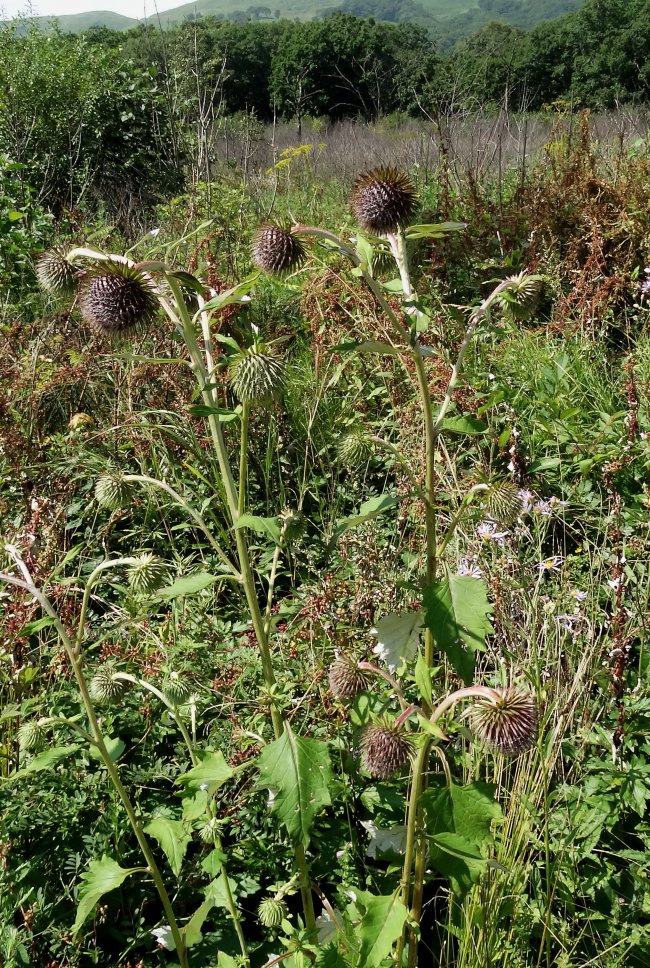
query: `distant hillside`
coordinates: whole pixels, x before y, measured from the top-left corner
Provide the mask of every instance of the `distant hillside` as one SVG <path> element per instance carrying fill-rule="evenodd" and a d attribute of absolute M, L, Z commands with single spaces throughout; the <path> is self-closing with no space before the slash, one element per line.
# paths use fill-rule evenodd
<path fill-rule="evenodd" d="M 292 19 L 311 19 L 321 17 L 335 10 L 394 23 L 414 22 L 431 29 L 443 45 L 451 43 L 459 37 L 469 34 L 492 21 L 499 21 L 525 28 L 531 27 L 544 20 L 552 19 L 579 8 L 583 0 L 342 0 L 338 3 L 331 0 L 274 0 L 274 6 L 258 5 L 245 5 L 245 0 L 196 0 L 148 18 L 169 27 L 185 21 L 208 16 L 238 20 L 269 20 L 281 17 Z M 82 33 L 94 27 L 104 26 L 113 30 L 126 30 L 137 25 L 140 20 L 107 11 L 96 11 L 88 13 L 61 16 L 54 18 L 35 18 L 41 29 L 47 31 L 55 18 L 63 32 Z"/>

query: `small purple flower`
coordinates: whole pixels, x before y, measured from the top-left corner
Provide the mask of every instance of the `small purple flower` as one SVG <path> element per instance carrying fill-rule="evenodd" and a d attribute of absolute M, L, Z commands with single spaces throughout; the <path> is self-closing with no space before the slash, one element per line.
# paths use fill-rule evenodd
<path fill-rule="evenodd" d="M 588 596 L 588 592 L 579 590 L 580 589 L 571 588 L 569 591 L 569 596 L 574 600 L 579 603 L 580 603 L 586 600 Z"/>
<path fill-rule="evenodd" d="M 537 568 L 541 573 L 550 572 L 559 572 L 564 561 L 563 557 L 559 555 L 553 555 L 537 564 Z"/>
<path fill-rule="evenodd" d="M 534 493 L 528 489 L 523 488 L 519 490 L 517 495 L 522 505 L 522 513 L 528 513 L 531 509 L 533 505 L 535 497 Z"/>
<path fill-rule="evenodd" d="M 533 510 L 536 513 L 542 516 L 550 516 L 553 512 L 554 508 L 566 506 L 567 502 L 561 501 L 558 497 L 553 496 L 549 498 L 542 498 L 534 505 Z"/>
<path fill-rule="evenodd" d="M 650 267 L 645 267 L 644 272 L 646 277 L 641 286 L 641 297 L 642 299 L 646 297 L 650 291 Z"/>
<path fill-rule="evenodd" d="M 481 578 L 483 574 L 482 570 L 477 565 L 475 560 L 465 557 L 460 559 L 457 572 L 459 576 L 477 578 Z"/>
<path fill-rule="evenodd" d="M 575 632 L 576 627 L 582 620 L 582 616 L 577 613 L 575 614 L 565 614 L 556 616 L 555 620 L 559 627 L 571 634 Z"/>
<path fill-rule="evenodd" d="M 486 520 L 479 525 L 476 533 L 482 540 L 496 543 L 499 547 L 503 547 L 505 543 L 505 538 L 509 536 L 509 531 L 498 531 L 495 521 Z"/>

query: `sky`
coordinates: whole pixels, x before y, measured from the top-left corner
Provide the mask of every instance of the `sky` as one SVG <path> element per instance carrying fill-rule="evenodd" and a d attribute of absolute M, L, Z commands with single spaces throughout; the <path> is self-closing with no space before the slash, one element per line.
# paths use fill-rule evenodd
<path fill-rule="evenodd" d="M 31 0 L 31 14 L 38 16 L 57 16 L 92 11 L 103 11 L 108 10 L 134 18 L 141 18 L 145 15 L 150 16 L 155 15 L 156 9 L 162 11 L 179 6 L 188 0 Z M 30 14 L 29 0 L 0 0 L 0 19 L 8 18 L 21 14 Z"/>

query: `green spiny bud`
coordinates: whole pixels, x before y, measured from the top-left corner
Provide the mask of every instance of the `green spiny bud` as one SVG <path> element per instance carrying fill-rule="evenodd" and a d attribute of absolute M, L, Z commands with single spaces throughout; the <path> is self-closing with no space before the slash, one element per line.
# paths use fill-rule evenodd
<path fill-rule="evenodd" d="M 373 440 L 363 427 L 357 427 L 344 434 L 337 443 L 337 458 L 339 463 L 350 468 L 356 468 L 366 463 L 373 454 L 374 450 Z"/>
<path fill-rule="evenodd" d="M 258 908 L 258 918 L 260 923 L 267 928 L 278 928 L 287 915 L 288 911 L 286 902 L 276 897 L 270 896 L 262 900 Z"/>
<path fill-rule="evenodd" d="M 129 585 L 136 594 L 147 595 L 151 594 L 161 587 L 166 580 L 168 575 L 167 566 L 156 556 L 150 553 L 144 553 L 132 560 L 128 574 Z"/>
<path fill-rule="evenodd" d="M 243 402 L 254 404 L 267 405 L 280 397 L 284 388 L 285 364 L 277 358 L 266 344 L 259 342 L 237 354 L 231 363 L 229 376 L 231 384 L 238 398 Z"/>
<path fill-rule="evenodd" d="M 103 474 L 97 481 L 95 485 L 95 498 L 100 506 L 115 510 L 128 506 L 132 497 L 133 489 L 130 483 L 124 480 L 124 475 L 119 471 L 115 470 Z"/>
<path fill-rule="evenodd" d="M 123 680 L 116 678 L 117 669 L 110 662 L 97 668 L 91 680 L 89 689 L 91 697 L 94 701 L 101 704 L 114 702 L 122 698 L 126 688 L 126 684 Z"/>
<path fill-rule="evenodd" d="M 522 505 L 518 489 L 511 481 L 498 481 L 491 484 L 485 494 L 485 506 L 488 517 L 504 524 L 510 524 L 517 520 L 522 511 Z"/>
<path fill-rule="evenodd" d="M 199 836 L 204 843 L 213 844 L 218 836 L 219 834 L 219 822 L 216 817 L 212 817 L 203 824 L 199 832 Z"/>
<path fill-rule="evenodd" d="M 530 319 L 537 307 L 541 285 L 541 280 L 537 277 L 529 275 L 525 271 L 504 280 L 510 284 L 507 290 L 496 299 L 498 304 L 506 316 L 514 322 L 524 322 Z"/>
<path fill-rule="evenodd" d="M 162 685 L 162 692 L 175 704 L 183 703 L 190 695 L 192 691 L 192 684 L 188 679 L 183 677 L 176 671 L 171 671 L 164 679 Z"/>
<path fill-rule="evenodd" d="M 286 508 L 278 514 L 281 528 L 281 535 L 284 540 L 289 542 L 294 541 L 301 537 L 305 530 L 306 526 L 306 521 L 303 513 L 292 509 Z"/>
<path fill-rule="evenodd" d="M 77 284 L 84 272 L 69 262 L 61 250 L 57 248 L 38 254 L 36 261 L 36 274 L 39 285 L 43 290 L 54 294 L 69 295 L 73 293 Z"/>
<path fill-rule="evenodd" d="M 17 731 L 17 735 L 18 745 L 21 753 L 30 752 L 35 752 L 43 746 L 45 741 L 45 732 L 42 724 L 40 720 L 30 720 L 22 724 Z"/>

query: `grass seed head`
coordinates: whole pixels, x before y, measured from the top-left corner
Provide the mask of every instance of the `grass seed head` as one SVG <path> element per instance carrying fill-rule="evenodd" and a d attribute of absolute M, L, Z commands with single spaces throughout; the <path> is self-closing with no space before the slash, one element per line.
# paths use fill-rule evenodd
<path fill-rule="evenodd" d="M 368 687 L 368 676 L 358 666 L 357 659 L 345 653 L 339 653 L 329 669 L 329 684 L 332 694 L 339 699 L 353 699 L 361 692 L 365 691 Z"/>
<path fill-rule="evenodd" d="M 296 270 L 301 266 L 306 257 L 306 250 L 302 242 L 288 230 L 275 224 L 268 224 L 259 227 L 253 238 L 252 245 L 252 256 L 254 264 L 260 269 L 271 274 L 284 275 Z"/>
<path fill-rule="evenodd" d="M 366 230 L 378 234 L 391 234 L 409 222 L 415 210 L 416 204 L 416 189 L 408 176 L 394 167 L 380 167 L 358 177 L 354 183 L 350 195 L 350 205 L 359 225 Z"/>
<path fill-rule="evenodd" d="M 108 263 L 84 275 L 79 287 L 79 307 L 84 321 L 93 327 L 108 335 L 116 335 L 149 325 L 157 313 L 159 306 L 152 285 L 145 275 L 136 268 L 127 266 L 121 263 Z"/>
<path fill-rule="evenodd" d="M 366 728 L 362 736 L 360 745 L 362 766 L 371 776 L 377 778 L 386 778 L 404 767 L 413 753 L 413 744 L 403 727 L 397 727 L 387 720 L 382 720 Z"/>
<path fill-rule="evenodd" d="M 470 727 L 479 740 L 496 751 L 509 755 L 518 755 L 533 746 L 538 735 L 539 717 L 537 705 L 533 694 L 516 687 L 494 689 L 495 695 L 493 699 L 479 699 L 469 711 Z"/>

